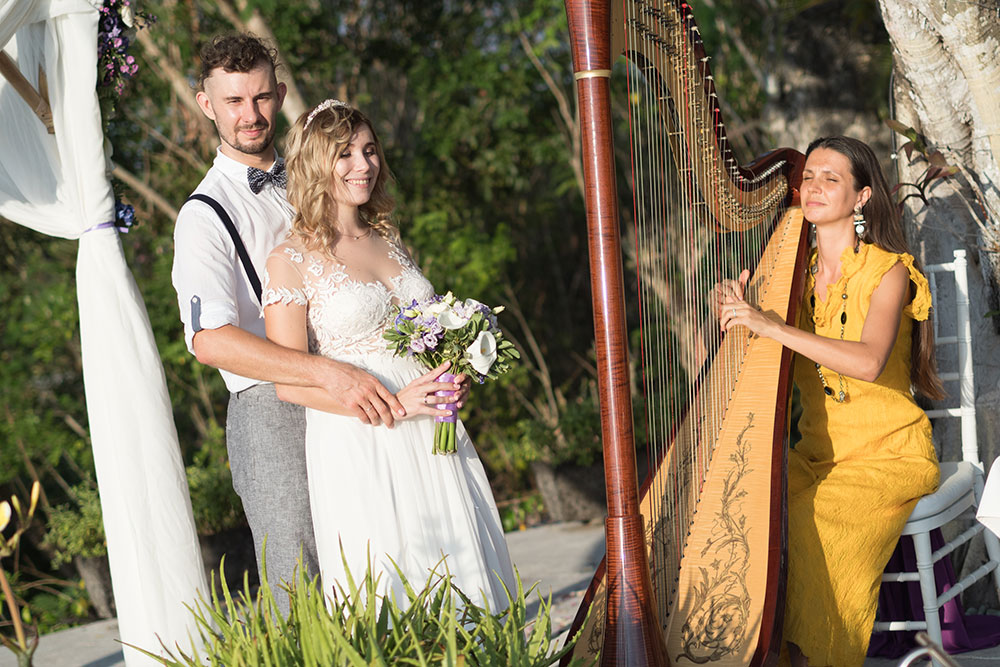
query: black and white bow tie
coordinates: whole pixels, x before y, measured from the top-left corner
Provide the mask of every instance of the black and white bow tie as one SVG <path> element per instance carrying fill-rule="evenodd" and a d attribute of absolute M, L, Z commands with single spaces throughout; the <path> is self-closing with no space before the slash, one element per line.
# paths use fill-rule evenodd
<path fill-rule="evenodd" d="M 250 189 L 255 194 L 259 194 L 267 182 L 271 182 L 276 186 L 284 188 L 287 182 L 287 176 L 284 164 L 280 163 L 274 166 L 271 171 L 266 171 L 252 167 L 248 167 L 247 172 L 247 178 Z"/>

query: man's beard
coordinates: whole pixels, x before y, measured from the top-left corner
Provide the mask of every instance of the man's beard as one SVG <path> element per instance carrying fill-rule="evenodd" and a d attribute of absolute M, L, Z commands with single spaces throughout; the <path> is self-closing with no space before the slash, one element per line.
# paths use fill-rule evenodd
<path fill-rule="evenodd" d="M 266 124 L 258 124 L 251 126 L 245 126 L 238 128 L 234 128 L 233 136 L 227 137 L 220 130 L 219 135 L 223 141 L 239 152 L 249 155 L 258 155 L 270 149 L 273 141 L 275 132 L 274 127 Z M 265 134 L 259 139 L 251 143 L 245 143 L 237 141 L 238 132 L 244 130 L 253 130 L 255 129 L 266 129 Z"/>

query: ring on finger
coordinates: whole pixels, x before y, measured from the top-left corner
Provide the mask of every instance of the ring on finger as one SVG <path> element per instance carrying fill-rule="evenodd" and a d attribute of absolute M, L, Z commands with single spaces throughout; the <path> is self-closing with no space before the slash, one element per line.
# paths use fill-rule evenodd
<path fill-rule="evenodd" d="M 735 317 L 736 315 L 736 311 L 735 307 L 733 308 L 732 309 L 732 316 Z"/>

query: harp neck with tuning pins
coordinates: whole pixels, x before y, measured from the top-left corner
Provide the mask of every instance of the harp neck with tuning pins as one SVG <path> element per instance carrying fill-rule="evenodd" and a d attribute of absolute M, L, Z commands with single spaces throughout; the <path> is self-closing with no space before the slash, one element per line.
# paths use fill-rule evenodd
<path fill-rule="evenodd" d="M 801 297 L 807 242 L 796 199 L 802 155 L 790 150 L 774 151 L 744 168 L 738 165 L 727 138 L 711 73 L 689 4 L 672 0 L 614 0 L 615 18 L 609 0 L 566 0 L 580 113 L 599 386 L 608 503 L 607 556 L 590 587 L 570 635 L 580 633 L 572 656 L 600 658 L 603 665 L 680 664 L 764 665 L 776 659 L 783 602 L 784 483 L 791 354 L 772 341 L 751 336 L 740 327 L 721 333 L 710 294 L 719 283 L 749 269 L 745 298 L 769 316 L 793 323 Z M 628 365 L 625 291 L 612 135 L 610 80 L 613 55 L 626 55 L 633 221 L 636 241 L 628 262 L 636 271 L 649 477 L 638 488 Z"/>

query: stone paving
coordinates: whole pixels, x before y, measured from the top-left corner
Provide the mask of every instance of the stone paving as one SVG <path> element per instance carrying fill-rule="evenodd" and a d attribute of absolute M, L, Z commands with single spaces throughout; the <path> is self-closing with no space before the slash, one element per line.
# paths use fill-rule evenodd
<path fill-rule="evenodd" d="M 604 535 L 603 522 L 586 524 L 576 523 L 547 524 L 507 535 L 511 556 L 526 586 L 539 581 L 537 591 L 552 598 L 551 616 L 554 634 L 565 635 L 579 607 L 583 594 L 604 554 Z M 35 667 L 123 667 L 125 663 L 119 646 L 117 620 L 111 619 L 43 636 L 34 661 Z M 1000 647 L 977 652 L 962 654 L 955 657 L 956 662 L 965 667 L 1000 667 Z M 0 667 L 17 667 L 12 653 L 0 647 Z M 867 659 L 863 667 L 891 667 L 897 664 L 895 660 Z M 529 600 L 532 614 L 538 607 L 537 596 L 533 593 Z"/>

